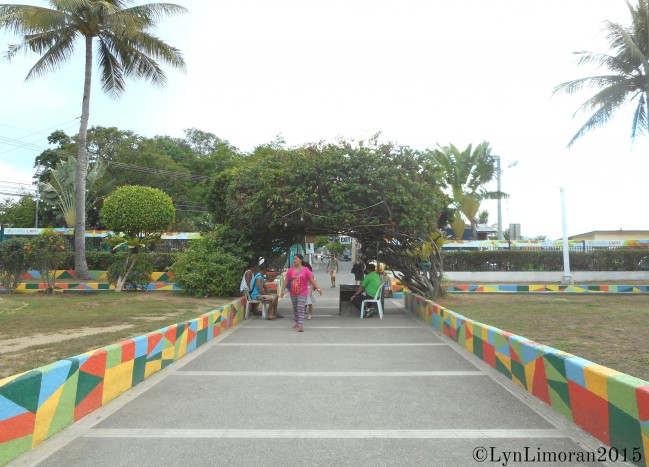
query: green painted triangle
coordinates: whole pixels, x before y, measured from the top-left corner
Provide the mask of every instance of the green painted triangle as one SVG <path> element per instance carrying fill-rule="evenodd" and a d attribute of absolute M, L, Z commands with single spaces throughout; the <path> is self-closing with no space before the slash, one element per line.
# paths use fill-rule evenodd
<path fill-rule="evenodd" d="M 80 371 L 78 376 L 77 391 L 75 403 L 75 407 L 81 403 L 97 386 L 103 382 L 103 378 Z"/>
<path fill-rule="evenodd" d="M 20 406 L 33 413 L 37 413 L 42 377 L 41 371 L 31 371 L 0 387 L 0 394 Z"/>

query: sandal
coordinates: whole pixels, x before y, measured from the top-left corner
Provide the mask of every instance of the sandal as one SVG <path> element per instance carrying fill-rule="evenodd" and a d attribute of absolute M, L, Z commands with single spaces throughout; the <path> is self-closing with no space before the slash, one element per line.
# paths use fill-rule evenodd
<path fill-rule="evenodd" d="M 300 325 L 297 327 L 297 331 L 300 332 L 304 332 L 304 329 L 302 325 Z"/>
<path fill-rule="evenodd" d="M 307 319 L 307 320 L 311 320 L 312 318 L 312 314 L 308 314 Z"/>
<path fill-rule="evenodd" d="M 276 318 L 276 316 L 267 316 L 267 318 L 265 319 L 270 320 L 275 320 Z"/>

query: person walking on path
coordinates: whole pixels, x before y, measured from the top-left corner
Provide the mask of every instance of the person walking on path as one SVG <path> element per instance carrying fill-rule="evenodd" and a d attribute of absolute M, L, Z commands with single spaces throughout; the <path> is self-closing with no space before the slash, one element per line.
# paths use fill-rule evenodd
<path fill-rule="evenodd" d="M 336 276 L 338 272 L 338 261 L 334 252 L 331 256 L 327 265 L 327 272 L 329 273 L 331 280 L 331 286 L 333 289 L 336 285 Z"/>
<path fill-rule="evenodd" d="M 355 283 L 356 285 L 360 285 L 364 278 L 365 274 L 365 267 L 363 261 L 361 257 L 357 256 L 354 264 L 351 271 L 354 275 Z"/>
<path fill-rule="evenodd" d="M 300 253 L 293 256 L 293 266 L 286 272 L 286 284 L 282 290 L 281 297 L 283 299 L 285 290 L 289 289 L 291 300 L 293 307 L 295 325 L 292 327 L 299 332 L 304 332 L 303 328 L 305 315 L 305 309 L 308 291 L 308 284 L 310 283 L 315 291 L 322 295 L 322 291 L 317 284 L 313 275 L 309 269 L 303 266 L 302 262 L 303 257 Z"/>

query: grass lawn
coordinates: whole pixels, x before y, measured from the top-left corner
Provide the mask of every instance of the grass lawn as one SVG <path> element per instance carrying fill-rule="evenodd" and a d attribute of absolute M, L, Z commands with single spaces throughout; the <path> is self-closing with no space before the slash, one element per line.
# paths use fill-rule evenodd
<path fill-rule="evenodd" d="M 0 378 L 32 369 L 182 321 L 192 319 L 225 303 L 231 302 L 231 298 L 190 298 L 174 292 L 100 293 L 68 293 L 49 296 L 42 294 L 0 294 Z M 488 294 L 449 294 L 437 302 L 460 314 L 576 355 L 645 380 L 649 380 L 649 295 L 592 295 Z"/>
<path fill-rule="evenodd" d="M 649 381 L 649 295 L 551 295 L 529 294 L 450 294 L 437 300 L 440 305 L 474 320 L 520 335 L 532 340 L 567 352 L 621 372 Z"/>
<path fill-rule="evenodd" d="M 49 296 L 42 294 L 0 294 L 0 379 L 130 338 L 179 322 L 195 318 L 233 299 L 227 298 L 194 298 L 183 296 L 177 293 L 158 291 L 154 292 L 94 293 L 68 293 Z"/>

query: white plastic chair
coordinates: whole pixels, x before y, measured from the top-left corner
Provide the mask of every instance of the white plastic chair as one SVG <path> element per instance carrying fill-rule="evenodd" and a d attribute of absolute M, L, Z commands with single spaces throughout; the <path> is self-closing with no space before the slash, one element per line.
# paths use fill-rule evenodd
<path fill-rule="evenodd" d="M 252 304 L 262 304 L 262 315 L 261 319 L 266 319 L 267 313 L 267 303 L 263 302 L 259 300 L 253 300 L 251 299 L 249 290 L 246 286 L 244 289 L 246 300 L 246 306 L 245 310 L 244 319 L 249 319 L 250 311 Z"/>
<path fill-rule="evenodd" d="M 365 308 L 366 304 L 372 303 L 376 303 L 377 309 L 378 307 L 379 315 L 380 319 L 383 319 L 383 308 L 381 299 L 384 285 L 382 281 L 373 299 L 365 299 L 362 303 L 360 314 L 360 318 L 364 320 Z"/>

